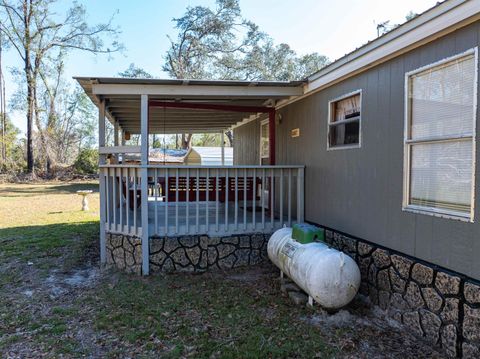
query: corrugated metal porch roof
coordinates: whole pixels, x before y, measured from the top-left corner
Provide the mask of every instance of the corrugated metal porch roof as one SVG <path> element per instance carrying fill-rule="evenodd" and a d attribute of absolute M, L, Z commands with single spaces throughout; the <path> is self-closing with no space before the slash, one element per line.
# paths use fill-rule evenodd
<path fill-rule="evenodd" d="M 134 134 L 140 133 L 140 99 L 142 94 L 149 94 L 149 100 L 185 103 L 233 106 L 273 107 L 277 101 L 289 98 L 303 94 L 303 81 L 280 82 L 276 81 L 239 81 L 205 80 L 149 79 L 96 77 L 76 77 L 76 79 L 93 102 L 98 106 L 101 100 L 105 101 L 107 115 L 111 122 L 117 121 L 122 129 Z M 151 107 L 149 114 L 149 133 L 195 133 L 218 132 L 227 129 L 252 115 L 251 111 L 239 112 L 231 112 L 227 110 L 195 109 Z"/>

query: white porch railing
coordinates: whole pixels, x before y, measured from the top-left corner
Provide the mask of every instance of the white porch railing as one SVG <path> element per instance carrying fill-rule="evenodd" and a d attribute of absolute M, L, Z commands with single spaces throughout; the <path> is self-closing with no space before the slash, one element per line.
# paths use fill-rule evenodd
<path fill-rule="evenodd" d="M 111 232 L 142 236 L 142 211 L 148 212 L 148 231 L 148 236 L 159 235 L 174 236 L 192 234 L 202 234 L 217 235 L 259 232 L 268 232 L 304 220 L 304 166 L 234 166 L 230 167 L 216 166 L 207 167 L 201 166 L 102 165 L 100 170 L 101 184 L 104 180 L 104 189 L 102 211 L 106 230 Z M 147 169 L 148 186 L 142 186 L 142 172 Z M 148 191 L 142 194 L 142 188 Z"/>

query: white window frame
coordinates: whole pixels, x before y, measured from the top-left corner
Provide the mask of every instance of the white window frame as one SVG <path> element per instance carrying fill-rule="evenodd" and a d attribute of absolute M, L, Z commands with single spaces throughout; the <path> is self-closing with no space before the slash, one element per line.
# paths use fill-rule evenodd
<path fill-rule="evenodd" d="M 403 197 L 402 210 L 408 212 L 464 221 L 474 223 L 475 201 L 475 194 L 476 148 L 476 131 L 478 84 L 478 47 L 474 47 L 464 52 L 427 65 L 406 73 L 405 73 L 404 96 L 404 142 Z M 473 114 L 472 135 L 443 136 L 441 137 L 437 136 L 427 137 L 416 140 L 410 140 L 408 135 L 410 126 L 409 105 L 409 85 L 410 77 L 416 74 L 445 64 L 470 55 L 474 55 L 475 72 L 474 77 Z M 409 203 L 410 197 L 411 147 L 416 144 L 425 143 L 439 143 L 453 141 L 467 140 L 472 140 L 472 181 L 471 196 L 470 213 L 467 213 L 451 210 L 425 206 L 413 205 Z"/>
<path fill-rule="evenodd" d="M 362 89 L 357 89 L 357 90 L 350 92 L 339 97 L 333 99 L 328 102 L 328 107 L 327 130 L 327 151 L 333 150 L 354 149 L 361 148 L 362 138 L 362 130 L 363 100 Z M 332 122 L 333 111 L 332 106 L 337 102 L 347 98 L 360 94 L 360 108 L 359 129 L 359 139 L 358 144 L 337 145 L 333 146 L 330 145 L 330 129 L 334 126 L 346 122 Z"/>

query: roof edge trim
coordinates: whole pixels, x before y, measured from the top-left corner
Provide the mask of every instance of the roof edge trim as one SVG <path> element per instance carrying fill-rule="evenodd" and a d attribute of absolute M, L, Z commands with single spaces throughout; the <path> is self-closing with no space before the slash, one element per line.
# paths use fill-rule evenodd
<path fill-rule="evenodd" d="M 309 81 L 304 87 L 304 96 L 279 101 L 276 107 L 278 109 L 297 101 L 372 68 L 412 50 L 433 41 L 472 23 L 480 19 L 480 0 L 451 0 L 438 5 L 421 15 L 380 38 L 381 42 L 375 41 L 357 50 L 335 62 L 326 68 L 309 77 Z"/>

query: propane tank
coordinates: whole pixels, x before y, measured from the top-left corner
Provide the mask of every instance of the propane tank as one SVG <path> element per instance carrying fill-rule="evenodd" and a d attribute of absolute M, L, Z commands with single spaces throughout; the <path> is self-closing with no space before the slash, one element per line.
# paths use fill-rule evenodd
<path fill-rule="evenodd" d="M 355 296 L 359 288 L 361 279 L 360 271 L 354 260 L 342 252 L 329 247 L 323 243 L 317 242 L 302 244 L 292 239 L 292 228 L 282 228 L 273 233 L 268 243 L 267 249 L 270 260 L 318 303 L 326 309 L 336 309 L 347 305 Z"/>

